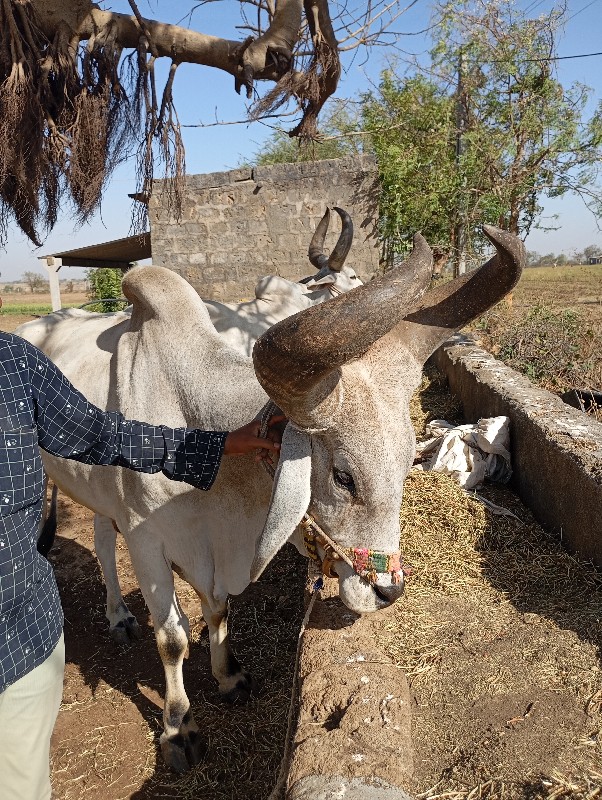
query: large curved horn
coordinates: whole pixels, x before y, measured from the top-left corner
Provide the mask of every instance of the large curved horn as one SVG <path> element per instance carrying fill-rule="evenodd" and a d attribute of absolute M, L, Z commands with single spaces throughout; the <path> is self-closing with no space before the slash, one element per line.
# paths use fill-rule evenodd
<path fill-rule="evenodd" d="M 436 348 L 457 331 L 501 300 L 517 284 L 526 261 L 526 250 L 521 240 L 515 235 L 486 224 L 482 231 L 496 248 L 496 254 L 476 271 L 460 277 L 429 292 L 414 308 L 409 310 L 400 326 L 400 336 L 411 351 L 424 362 Z"/>
<path fill-rule="evenodd" d="M 350 250 L 353 239 L 353 223 L 348 213 L 344 210 L 338 207 L 333 208 L 339 215 L 341 219 L 342 229 L 338 240 L 328 259 L 328 265 L 331 270 L 335 272 L 340 272 Z"/>
<path fill-rule="evenodd" d="M 386 334 L 405 316 L 407 309 L 417 302 L 429 284 L 432 268 L 432 252 L 421 234 L 414 236 L 414 250 L 403 264 L 368 283 L 325 303 L 308 308 L 274 325 L 256 341 L 253 351 L 253 359 L 258 380 L 271 398 L 295 421 L 309 417 L 312 409 L 331 392 L 338 379 L 336 370 L 344 364 L 363 355 L 374 342 Z M 323 380 L 330 375 L 332 380 Z"/>
<path fill-rule="evenodd" d="M 341 218 L 342 228 L 338 241 L 328 258 L 323 254 L 325 238 L 330 222 L 330 209 L 328 208 L 317 227 L 309 246 L 308 255 L 310 262 L 318 269 L 328 268 L 335 272 L 340 272 L 351 247 L 353 236 L 353 223 L 348 213 L 339 207 L 334 208 Z"/>
<path fill-rule="evenodd" d="M 312 265 L 319 269 L 328 266 L 328 259 L 323 252 L 325 237 L 329 226 L 330 218 L 330 209 L 327 207 L 325 212 L 316 229 L 310 243 L 308 251 L 308 257 Z"/>

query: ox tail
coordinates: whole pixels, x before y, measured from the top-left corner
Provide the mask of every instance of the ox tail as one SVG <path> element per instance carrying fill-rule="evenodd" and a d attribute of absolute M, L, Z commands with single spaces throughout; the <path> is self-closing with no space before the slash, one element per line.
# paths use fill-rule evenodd
<path fill-rule="evenodd" d="M 37 550 L 42 556 L 47 557 L 54 543 L 57 526 L 57 502 L 58 488 L 55 483 L 53 486 L 49 508 L 45 508 L 44 520 L 37 542 Z"/>

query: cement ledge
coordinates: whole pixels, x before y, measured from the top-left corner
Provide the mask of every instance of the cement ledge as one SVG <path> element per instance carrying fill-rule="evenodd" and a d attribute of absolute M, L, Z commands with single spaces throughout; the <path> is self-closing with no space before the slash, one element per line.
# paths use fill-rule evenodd
<path fill-rule="evenodd" d="M 460 399 L 467 422 L 476 422 L 479 418 L 506 415 L 511 420 L 512 485 L 526 505 L 530 507 L 538 521 L 549 530 L 559 535 L 569 551 L 602 567 L 602 425 L 587 415 L 568 406 L 554 394 L 536 387 L 524 376 L 497 360 L 468 337 L 459 334 L 446 341 L 430 359 L 448 379 L 451 391 Z"/>
<path fill-rule="evenodd" d="M 413 755 L 411 733 L 412 700 L 406 675 L 389 660 L 376 645 L 374 626 L 387 614 L 387 610 L 359 617 L 344 606 L 338 596 L 338 580 L 325 578 L 321 589 L 313 595 L 313 586 L 319 573 L 310 562 L 307 586 L 308 610 L 301 635 L 293 693 L 294 698 L 287 745 L 278 782 L 268 800 L 412 800 L 404 788 L 413 773 Z"/>
<path fill-rule="evenodd" d="M 355 778 L 351 779 L 340 776 L 316 776 L 305 777 L 294 785 L 287 796 L 289 800 L 411 800 L 410 796 L 400 788 L 392 787 L 378 779 L 368 780 Z"/>

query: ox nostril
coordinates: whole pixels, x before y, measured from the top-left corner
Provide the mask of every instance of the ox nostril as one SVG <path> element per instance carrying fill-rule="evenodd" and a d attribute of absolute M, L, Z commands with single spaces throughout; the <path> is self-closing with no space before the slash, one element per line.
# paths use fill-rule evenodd
<path fill-rule="evenodd" d="M 378 583 L 374 584 L 372 588 L 376 595 L 384 602 L 391 604 L 401 597 L 404 591 L 404 582 L 403 579 L 396 583 L 391 582 L 385 585 Z"/>

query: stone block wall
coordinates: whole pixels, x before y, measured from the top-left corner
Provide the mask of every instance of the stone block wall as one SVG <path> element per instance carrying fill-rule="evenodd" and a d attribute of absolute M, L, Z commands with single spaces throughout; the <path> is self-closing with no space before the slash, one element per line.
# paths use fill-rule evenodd
<path fill-rule="evenodd" d="M 349 213 L 354 223 L 354 241 L 347 261 L 364 280 L 370 279 L 378 269 L 379 252 L 375 229 L 377 217 L 378 185 L 376 162 L 369 155 L 317 162 L 237 169 L 225 172 L 187 176 L 183 198 L 182 219 L 177 223 L 169 213 L 159 185 L 153 194 L 149 209 L 151 227 L 153 263 L 173 269 L 189 281 L 205 299 L 236 300 L 252 298 L 257 280 L 267 274 L 275 274 L 295 280 L 315 272 L 306 255 L 310 240 L 327 206 L 340 206 Z M 333 213 L 326 241 L 326 253 L 334 246 L 340 232 L 339 216 Z"/>

